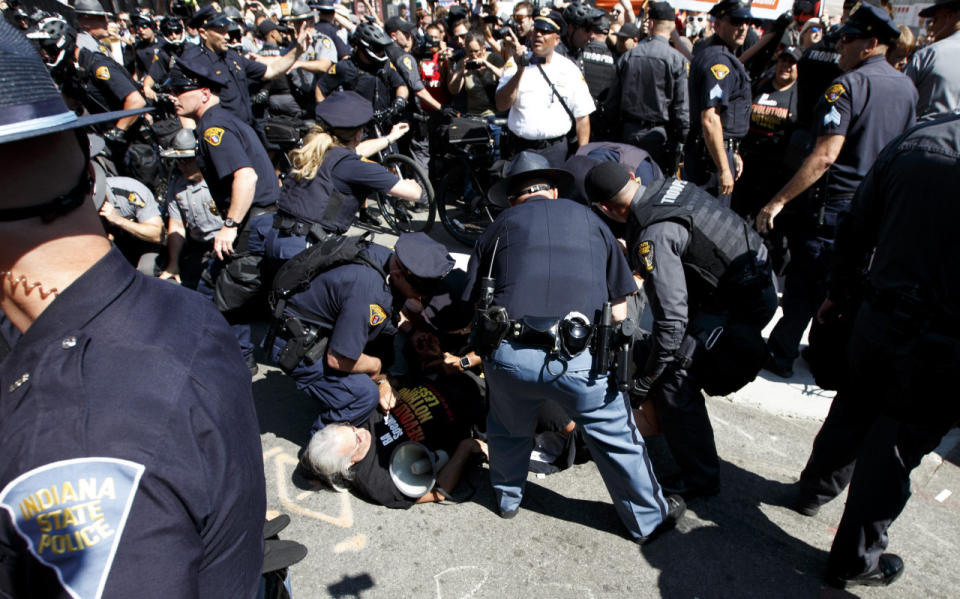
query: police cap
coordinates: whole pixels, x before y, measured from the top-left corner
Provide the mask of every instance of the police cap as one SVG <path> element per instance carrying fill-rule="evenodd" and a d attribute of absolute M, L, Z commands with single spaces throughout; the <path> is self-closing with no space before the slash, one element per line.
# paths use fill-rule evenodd
<path fill-rule="evenodd" d="M 787 58 L 792 60 L 793 62 L 798 63 L 803 54 L 803 50 L 797 46 L 788 46 L 782 50 L 778 56 L 778 58 Z"/>
<path fill-rule="evenodd" d="M 565 192 L 574 183 L 574 178 L 571 173 L 563 169 L 552 168 L 547 158 L 542 155 L 532 151 L 522 151 L 507 165 L 502 178 L 489 190 L 489 200 L 496 206 L 504 208 L 511 206 L 509 198 L 524 190 L 528 183 L 535 180 L 547 180 L 561 192 Z"/>
<path fill-rule="evenodd" d="M 208 88 L 214 91 L 226 86 L 229 82 L 225 75 L 215 71 L 207 64 L 190 56 L 179 56 L 176 60 L 167 80 L 163 84 L 163 90 L 176 94 L 202 88 Z"/>
<path fill-rule="evenodd" d="M 887 44 L 894 43 L 900 38 L 900 32 L 889 13 L 885 9 L 869 4 L 858 2 L 851 10 L 847 20 L 840 30 L 840 36 L 847 35 L 859 38 L 877 38 L 880 43 Z"/>
<path fill-rule="evenodd" d="M 610 30 L 611 22 L 611 18 L 605 11 L 598 9 L 594 9 L 589 16 L 589 27 L 592 32 L 601 33 L 608 33 Z"/>
<path fill-rule="evenodd" d="M 620 162 L 603 161 L 592 168 L 587 174 L 584 184 L 585 191 L 589 202 L 605 202 L 616 196 L 631 179 L 629 171 Z"/>
<path fill-rule="evenodd" d="M 416 26 L 412 23 L 403 19 L 398 16 L 392 16 L 385 21 L 384 30 L 389 34 L 398 31 L 402 31 L 408 34 L 415 30 Z"/>
<path fill-rule="evenodd" d="M 196 148 L 197 142 L 194 130 L 183 128 L 176 133 L 171 143 L 170 148 L 165 149 L 160 152 L 161 157 L 166 158 L 187 158 L 196 156 Z"/>
<path fill-rule="evenodd" d="M 919 16 L 923 18 L 928 18 L 933 16 L 937 9 L 943 7 L 955 10 L 960 10 L 960 0 L 934 0 L 933 4 L 929 5 L 919 12 Z"/>
<path fill-rule="evenodd" d="M 272 31 L 278 31 L 282 33 L 289 33 L 290 29 L 281 26 L 270 19 L 264 19 L 257 27 L 257 32 L 260 38 L 265 40 L 268 34 Z"/>
<path fill-rule="evenodd" d="M 349 129 L 361 127 L 370 121 L 373 116 L 373 110 L 371 102 L 354 91 L 338 91 L 332 93 L 321 102 L 316 105 L 315 112 L 316 117 L 330 127 L 340 129 Z"/>
<path fill-rule="evenodd" d="M 751 0 L 721 0 L 710 9 L 709 14 L 717 19 L 727 16 L 733 19 L 752 19 L 751 8 Z"/>
<path fill-rule="evenodd" d="M 398 259 L 405 270 L 404 274 L 408 281 L 417 291 L 424 292 L 435 291 L 440 280 L 453 269 L 455 262 L 442 244 L 430 238 L 423 232 L 401 234 L 396 242 L 394 250 Z"/>
<path fill-rule="evenodd" d="M 198 10 L 188 22 L 188 26 L 195 28 L 199 28 L 228 27 L 232 22 L 226 15 L 221 12 L 212 4 L 208 4 Z"/>
<path fill-rule="evenodd" d="M 549 33 L 554 33 L 563 34 L 566 27 L 566 23 L 561 13 L 553 8 L 543 7 L 534 19 L 534 29 Z"/>
<path fill-rule="evenodd" d="M 333 12 L 336 8 L 339 3 L 339 0 L 319 0 L 311 3 L 311 7 L 313 7 L 320 11 L 327 12 Z"/>
<path fill-rule="evenodd" d="M 647 15 L 650 19 L 655 20 L 674 21 L 676 18 L 676 14 L 674 8 L 667 2 L 664 1 L 660 2 L 655 2 L 650 4 L 648 10 Z"/>

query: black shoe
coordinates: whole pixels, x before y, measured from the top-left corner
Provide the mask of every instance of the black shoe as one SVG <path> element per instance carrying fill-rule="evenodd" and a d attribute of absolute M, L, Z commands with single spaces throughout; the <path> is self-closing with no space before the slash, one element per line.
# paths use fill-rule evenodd
<path fill-rule="evenodd" d="M 511 510 L 505 511 L 498 507 L 497 510 L 498 515 L 503 519 L 511 519 L 515 517 L 519 512 L 519 508 Z"/>
<path fill-rule="evenodd" d="M 359 214 L 359 220 L 363 223 L 373 225 L 382 225 L 378 210 L 371 207 L 365 207 L 360 209 Z"/>
<path fill-rule="evenodd" d="M 667 503 L 668 509 L 667 515 L 657 527 L 648 535 L 637 539 L 638 545 L 644 545 L 649 543 L 662 534 L 674 528 L 679 520 L 683 517 L 686 509 L 686 504 L 683 498 L 677 495 L 670 495 L 665 498 Z"/>
<path fill-rule="evenodd" d="M 252 376 L 257 375 L 259 371 L 259 367 L 257 362 L 253 355 L 245 357 L 245 362 Z"/>
<path fill-rule="evenodd" d="M 805 498 L 802 496 L 797 496 L 793 505 L 793 509 L 802 515 L 809 517 L 813 517 L 817 515 L 821 506 L 814 500 Z"/>
<path fill-rule="evenodd" d="M 808 364 L 812 364 L 815 357 L 814 353 L 811 348 L 812 347 L 808 346 L 801 350 L 800 355 Z"/>
<path fill-rule="evenodd" d="M 788 379 L 793 377 L 794 373 L 791 365 L 787 365 L 785 366 L 780 362 L 771 354 L 768 358 L 763 368 L 781 378 Z"/>
<path fill-rule="evenodd" d="M 825 578 L 828 584 L 837 588 L 843 589 L 849 586 L 861 585 L 866 586 L 887 586 L 894 582 L 902 575 L 904 568 L 904 561 L 896 554 L 885 553 L 880 556 L 877 566 L 867 572 L 851 577 L 847 577 L 827 574 Z"/>

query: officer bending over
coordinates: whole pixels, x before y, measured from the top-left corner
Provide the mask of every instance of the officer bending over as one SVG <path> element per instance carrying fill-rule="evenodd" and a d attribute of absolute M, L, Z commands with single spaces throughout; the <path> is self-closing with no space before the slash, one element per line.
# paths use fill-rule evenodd
<path fill-rule="evenodd" d="M 625 396 L 596 362 L 604 361 L 588 348 L 598 313 L 608 313 L 611 322 L 626 319 L 626 297 L 638 290 L 618 244 L 603 222 L 586 207 L 561 197 L 558 187 L 568 187 L 574 179 L 567 171 L 550 168 L 547 157 L 525 150 L 512 161 L 504 178 L 490 191 L 491 201 L 505 209 L 478 241 L 471 256 L 464 298 L 479 302 L 482 312 L 475 327 L 491 398 L 487 423 L 491 480 L 501 518 L 514 518 L 521 504 L 537 414 L 544 402 L 552 399 L 561 405 L 581 430 L 618 513 L 633 539 L 641 543 L 674 525 L 686 508 L 681 497 L 663 497 Z"/>
<path fill-rule="evenodd" d="M 654 397 L 664 434 L 681 472 L 687 498 L 719 493 L 719 460 L 701 388 L 706 387 L 713 394 L 727 394 L 754 379 L 765 361 L 765 349 L 760 332 L 774 314 L 777 299 L 763 241 L 734 211 L 718 205 L 713 197 L 694 185 L 674 178 L 651 181 L 646 187 L 618 163 L 603 162 L 589 171 L 585 184 L 588 197 L 610 219 L 627 225 L 626 251 L 631 267 L 645 278 L 643 287 L 653 313 L 653 348 L 640 371 L 635 392 L 639 398 Z M 714 346 L 716 351 L 693 354 L 695 347 Z M 726 358 L 726 365 L 711 361 Z"/>

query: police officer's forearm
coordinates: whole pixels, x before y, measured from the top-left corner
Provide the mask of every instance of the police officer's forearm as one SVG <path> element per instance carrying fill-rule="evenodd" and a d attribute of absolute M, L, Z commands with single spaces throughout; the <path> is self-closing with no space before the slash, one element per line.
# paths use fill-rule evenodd
<path fill-rule="evenodd" d="M 251 167 L 244 167 L 234 172 L 232 182 L 230 204 L 227 215 L 231 219 L 238 223 L 242 222 L 245 218 L 252 204 L 254 198 L 258 177 L 255 170 Z"/>
<path fill-rule="evenodd" d="M 520 81 L 524 71 L 524 66 L 518 66 L 518 69 L 511 79 L 500 89 L 496 93 L 495 97 L 497 110 L 501 112 L 509 110 L 515 102 L 517 97 Z"/>
<path fill-rule="evenodd" d="M 182 221 L 176 219 L 170 218 L 168 222 L 167 250 L 168 262 L 165 271 L 171 274 L 179 274 L 179 261 L 185 242 L 186 231 Z"/>
<path fill-rule="evenodd" d="M 409 89 L 406 85 L 402 85 L 396 88 L 395 97 L 400 97 L 405 99 L 409 99 Z"/>
<path fill-rule="evenodd" d="M 580 117 L 577 117 L 575 121 L 575 129 L 579 146 L 583 146 L 589 143 L 590 135 L 590 122 L 588 116 L 584 116 Z"/>
<path fill-rule="evenodd" d="M 134 91 L 127 95 L 124 101 L 122 110 L 131 110 L 146 107 L 146 102 L 142 94 L 138 91 Z M 140 117 L 140 114 L 120 119 L 116 122 L 116 128 L 123 130 L 129 129 Z"/>
<path fill-rule="evenodd" d="M 843 135 L 828 135 L 819 137 L 814 149 L 795 174 L 772 200 L 785 204 L 797 197 L 817 182 L 827 171 L 839 155 L 845 139 Z"/>
<path fill-rule="evenodd" d="M 325 73 L 329 70 L 333 63 L 330 59 L 314 59 L 316 60 L 302 61 L 296 61 L 293 68 L 299 68 L 312 73 Z"/>
<path fill-rule="evenodd" d="M 141 223 L 118 216 L 109 220 L 110 224 L 122 230 L 136 238 L 146 242 L 160 244 L 163 240 L 163 224 L 160 216 L 153 217 Z"/>
<path fill-rule="evenodd" d="M 624 297 L 612 302 L 612 322 L 621 322 L 627 318 L 627 309 L 626 298 Z"/>
<path fill-rule="evenodd" d="M 729 173 L 730 169 L 723 143 L 723 132 L 721 119 L 715 108 L 711 107 L 704 110 L 701 114 L 701 122 L 704 141 L 707 149 L 717 169 L 717 173 Z"/>
<path fill-rule="evenodd" d="M 643 371 L 643 375 L 654 379 L 662 374 L 668 365 L 676 359 L 676 352 L 681 346 L 687 325 L 687 321 L 669 321 L 658 321 L 653 324 L 653 348 Z"/>
<path fill-rule="evenodd" d="M 273 79 L 288 72 L 297 60 L 301 53 L 299 46 L 296 46 L 286 54 L 275 58 L 267 64 L 267 68 L 262 79 L 268 80 Z"/>
<path fill-rule="evenodd" d="M 421 102 L 423 104 L 435 111 L 441 111 L 443 107 L 429 92 L 426 88 L 416 92 L 416 96 Z"/>
<path fill-rule="evenodd" d="M 355 360 L 341 355 L 330 349 L 327 353 L 327 362 L 328 366 L 340 372 L 375 375 L 380 373 L 381 363 L 380 359 L 374 356 L 361 353 Z"/>

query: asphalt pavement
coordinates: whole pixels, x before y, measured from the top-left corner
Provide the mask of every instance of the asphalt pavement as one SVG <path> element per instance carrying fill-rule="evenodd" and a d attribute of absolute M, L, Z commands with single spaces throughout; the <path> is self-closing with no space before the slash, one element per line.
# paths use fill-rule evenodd
<path fill-rule="evenodd" d="M 591 461 L 550 476 L 529 475 L 520 514 L 512 520 L 501 520 L 494 511 L 493 494 L 484 468 L 469 471 L 453 495 L 463 502 L 419 505 L 397 511 L 370 504 L 350 494 L 318 489 L 295 472 L 297 451 L 305 442 L 316 411 L 311 399 L 298 392 L 289 378 L 264 363 L 252 386 L 260 422 L 267 487 L 268 516 L 286 512 L 293 521 L 280 537 L 299 541 L 310 549 L 306 559 L 290 569 L 294 598 L 552 598 L 764 598 L 823 597 L 931 598 L 960 596 L 960 518 L 960 433 L 957 429 L 912 473 L 912 499 L 890 530 L 890 550 L 905 558 L 905 575 L 891 587 L 836 590 L 823 586 L 820 577 L 843 507 L 843 496 L 824 506 L 812 519 L 783 506 L 785 495 L 806 461 L 813 440 L 833 395 L 817 388 L 800 360 L 790 381 L 766 373 L 732 397 L 707 399 L 721 461 L 721 495 L 694 501 L 676 530 L 641 548 L 630 540 L 616 515 L 595 465 Z M 438 222 L 434 236 L 459 253 L 467 250 L 444 235 Z M 390 246 L 395 238 L 379 233 L 376 241 Z"/>

